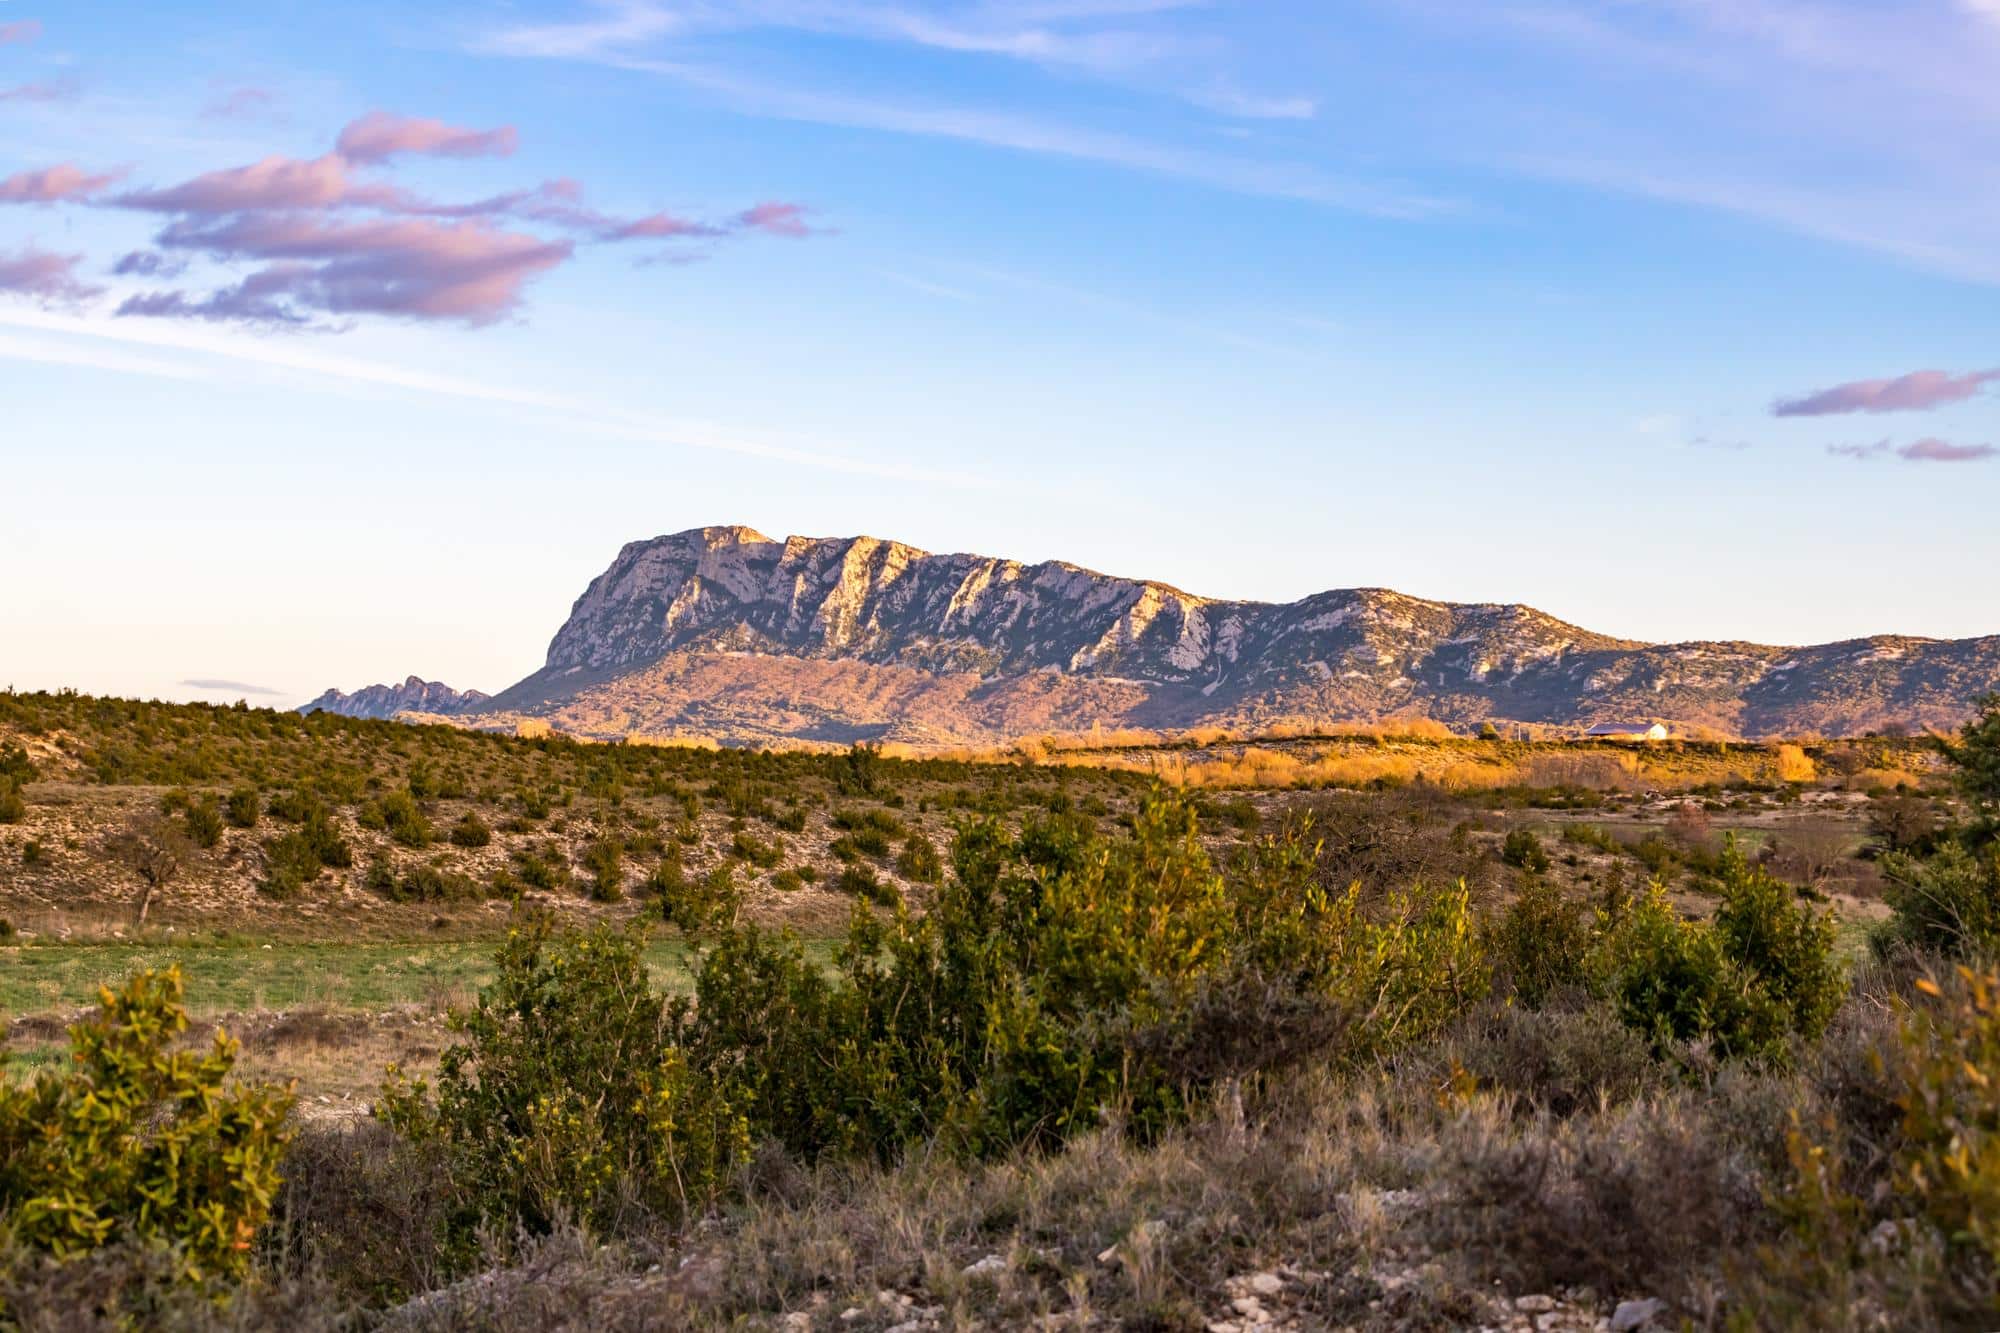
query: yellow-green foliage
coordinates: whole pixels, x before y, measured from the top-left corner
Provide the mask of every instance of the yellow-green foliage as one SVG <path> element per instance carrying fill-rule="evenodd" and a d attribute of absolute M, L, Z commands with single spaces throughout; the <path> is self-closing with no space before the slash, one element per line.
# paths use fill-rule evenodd
<path fill-rule="evenodd" d="M 238 1046 L 219 1030 L 207 1052 L 172 1049 L 189 1025 L 178 968 L 136 975 L 122 992 L 103 991 L 100 1012 L 71 1029 L 72 1067 L 14 1088 L 0 1082 L 0 1228 L 12 1242 L 68 1259 L 108 1244 L 134 1241 L 173 1246 L 180 1277 L 196 1283 L 239 1276 L 248 1265 L 254 1240 L 270 1214 L 288 1134 L 291 1090 L 265 1085 L 226 1085 Z"/>
<path fill-rule="evenodd" d="M 498 956 L 499 974 L 471 1011 L 455 1016 L 462 1039 L 443 1053 L 435 1085 L 403 1079 L 392 1067 L 377 1113 L 415 1146 L 441 1154 L 457 1195 L 448 1239 L 459 1258 L 469 1257 L 472 1237 L 482 1221 L 545 1230 L 564 1217 L 589 1225 L 609 1224 L 627 1202 L 654 1209 L 679 1209 L 704 1202 L 748 1147 L 746 1123 L 708 1081 L 690 1078 L 681 1054 L 669 1044 L 663 996 L 651 986 L 639 932 L 601 927 L 586 933 L 557 931 L 551 918 L 537 915 L 511 930 Z"/>
<path fill-rule="evenodd" d="M 1959 984 L 1949 995 L 1929 980 L 1917 983 L 1931 1003 L 1914 1006 L 1901 1025 L 1897 1104 L 1902 1113 L 1903 1144 L 1897 1155 L 1896 1185 L 1942 1232 L 1948 1244 L 1981 1255 L 1990 1272 L 2000 1268 L 2000 975 L 1959 969 Z"/>

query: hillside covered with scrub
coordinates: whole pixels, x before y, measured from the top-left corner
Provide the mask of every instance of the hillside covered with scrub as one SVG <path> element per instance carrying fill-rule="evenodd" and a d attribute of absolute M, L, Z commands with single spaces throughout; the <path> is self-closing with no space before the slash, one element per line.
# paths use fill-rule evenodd
<path fill-rule="evenodd" d="M 1386 773 L 1360 786 L 1222 791 L 1104 767 L 588 744 L 330 717 L 42 695 L 0 695 L 0 1001 L 13 1058 L 0 1085 L 0 1320 L 49 1327 L 929 1330 L 987 1328 L 1975 1328 L 2000 1315 L 2000 1100 L 2000 701 L 1948 745 L 1758 749 L 1725 774 L 1709 751 L 1648 753 L 1688 767 L 1672 792 L 1573 770 L 1552 784 L 1475 786 Z"/>

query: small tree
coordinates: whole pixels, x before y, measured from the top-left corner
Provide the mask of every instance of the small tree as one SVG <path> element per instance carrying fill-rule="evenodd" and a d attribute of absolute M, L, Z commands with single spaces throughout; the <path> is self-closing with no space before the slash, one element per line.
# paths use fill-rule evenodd
<path fill-rule="evenodd" d="M 1990 693 L 1974 701 L 1979 713 L 1962 728 L 1957 741 L 1939 737 L 1937 744 L 1956 770 L 1956 786 L 1972 809 L 1975 820 L 1975 834 L 1982 839 L 2000 834 L 2000 693 Z"/>
<path fill-rule="evenodd" d="M 147 812 L 107 839 L 106 850 L 111 857 L 131 870 L 142 882 L 137 907 L 137 924 L 143 928 L 156 896 L 177 878 L 195 850 L 186 835 L 176 824 L 157 812 Z"/>

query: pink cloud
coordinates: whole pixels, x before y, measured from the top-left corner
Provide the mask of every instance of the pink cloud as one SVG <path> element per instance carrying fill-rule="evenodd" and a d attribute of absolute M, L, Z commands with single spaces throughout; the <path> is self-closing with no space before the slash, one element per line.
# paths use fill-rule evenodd
<path fill-rule="evenodd" d="M 602 231 L 601 239 L 608 240 L 709 238 L 723 234 L 722 229 L 664 212 L 660 212 L 624 222 L 614 222 Z"/>
<path fill-rule="evenodd" d="M 23 20 L 0 24 L 0 45 L 32 43 L 43 34 L 43 26 L 38 20 Z"/>
<path fill-rule="evenodd" d="M 735 220 L 737 226 L 744 229 L 761 231 L 771 234 L 795 238 L 805 238 L 815 233 L 805 220 L 808 211 L 802 204 L 768 201 L 757 205 L 739 214 Z"/>
<path fill-rule="evenodd" d="M 1856 459 L 1868 459 L 1892 456 L 1908 462 L 1926 463 L 1979 461 L 2000 456 L 2000 448 L 1987 444 L 1962 445 L 1932 437 L 1918 440 L 1902 446 L 1893 446 L 1887 439 L 1868 444 L 1827 445 L 1827 452 L 1832 455 Z"/>
<path fill-rule="evenodd" d="M 206 173 L 167 189 L 129 192 L 112 201 L 120 206 L 151 211 L 208 214 L 324 207 L 341 203 L 349 190 L 345 162 L 339 156 L 330 155 L 308 161 L 272 156 L 251 165 Z"/>
<path fill-rule="evenodd" d="M 345 126 L 334 151 L 309 161 L 274 155 L 252 164 L 212 171 L 166 187 L 126 191 L 101 202 L 112 206 L 173 215 L 154 238 L 155 249 L 126 255 L 113 270 L 121 276 L 171 278 L 185 269 L 189 253 L 255 270 L 233 285 L 206 292 L 159 291 L 129 296 L 120 314 L 299 324 L 323 315 L 379 314 L 484 325 L 518 308 L 527 283 L 572 258 L 578 242 L 686 241 L 754 231 L 797 238 L 815 234 L 803 205 L 768 201 L 715 224 L 664 211 L 634 218 L 610 216 L 587 205 L 581 185 L 564 177 L 466 202 L 439 202 L 379 178 L 357 178 L 357 170 L 407 154 L 468 155 L 512 153 L 518 138 L 512 127 L 479 131 L 376 111 Z M 574 233 L 577 241 L 548 239 L 551 228 Z M 53 187 L 22 182 L 23 195 Z"/>
<path fill-rule="evenodd" d="M 242 216 L 217 224 L 175 223 L 160 234 L 160 245 L 202 252 L 220 260 L 282 261 L 252 277 L 256 290 L 238 293 L 271 308 L 283 303 L 333 314 L 374 313 L 479 324 L 492 322 L 517 308 L 525 283 L 571 258 L 573 245 L 500 230 L 482 222 L 442 223 L 413 219 L 346 222 L 297 214 L 276 216 Z"/>
<path fill-rule="evenodd" d="M 1920 462 L 1956 462 L 1977 461 L 1995 457 L 2000 451 L 1990 444 L 1965 445 L 1956 444 L 1935 438 L 1925 438 L 1897 449 L 1897 455 L 1907 461 Z"/>
<path fill-rule="evenodd" d="M 117 173 L 90 174 L 71 164 L 59 164 L 48 168 L 20 173 L 0 180 L 0 203 L 50 203 L 88 198 L 117 179 Z"/>
<path fill-rule="evenodd" d="M 1772 408 L 1774 415 L 1781 417 L 1803 417 L 1863 412 L 1876 413 L 1911 410 L 1925 410 L 1965 400 L 1977 395 L 1987 383 L 2000 379 L 2000 368 L 1958 375 L 1936 370 L 1919 371 L 1894 378 L 1854 381 L 1796 398 L 1778 401 Z"/>
<path fill-rule="evenodd" d="M 376 110 L 350 123 L 340 133 L 336 152 L 353 163 L 377 163 L 405 153 L 461 157 L 512 155 L 518 144 L 518 133 L 511 125 L 483 131 L 451 126 L 434 119 L 410 118 Z"/>
<path fill-rule="evenodd" d="M 76 277 L 75 271 L 83 255 L 59 255 L 30 248 L 12 254 L 0 253 L 0 291 L 29 296 L 45 301 L 74 301 L 95 295 L 99 289 L 86 285 Z"/>

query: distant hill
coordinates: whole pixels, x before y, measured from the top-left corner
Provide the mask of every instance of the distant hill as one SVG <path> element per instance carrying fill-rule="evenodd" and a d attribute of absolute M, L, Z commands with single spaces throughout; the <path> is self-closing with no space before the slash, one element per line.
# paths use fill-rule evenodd
<path fill-rule="evenodd" d="M 331 688 L 299 709 L 303 713 L 324 711 L 346 716 L 386 719 L 405 712 L 450 716 L 474 710 L 485 704 L 491 697 L 477 690 L 459 691 L 441 683 L 425 681 L 412 674 L 400 685 L 376 684 L 347 693 Z"/>
<path fill-rule="evenodd" d="M 1261 726 L 1283 720 L 1346 724 L 1425 716 L 1461 728 L 1488 722 L 1563 727 L 1646 720 L 1746 737 L 1957 725 L 1979 693 L 2000 687 L 2000 636 L 1953 641 L 1886 636 L 1801 648 L 1729 642 L 1650 644 L 1593 633 L 1521 604 L 1444 604 L 1377 588 L 1328 591 L 1288 604 L 1219 600 L 1059 562 L 1030 564 L 971 554 L 934 554 L 874 537 L 771 539 L 745 527 L 710 527 L 628 544 L 576 602 L 538 671 L 490 699 L 418 682 L 320 698 L 308 708 L 410 710 L 497 726 L 532 717 L 585 736 L 703 734 L 730 744 L 789 740 L 989 743 L 1042 732 L 1114 727 Z M 434 694 L 404 699 L 413 686 Z"/>

